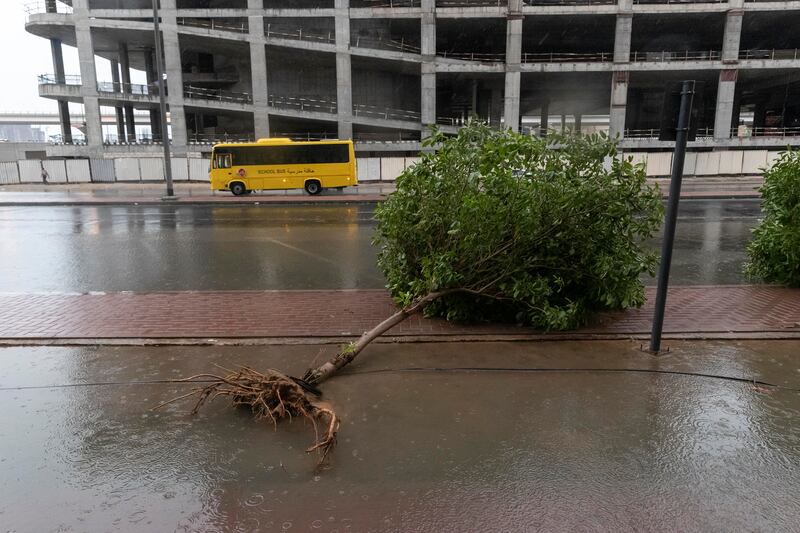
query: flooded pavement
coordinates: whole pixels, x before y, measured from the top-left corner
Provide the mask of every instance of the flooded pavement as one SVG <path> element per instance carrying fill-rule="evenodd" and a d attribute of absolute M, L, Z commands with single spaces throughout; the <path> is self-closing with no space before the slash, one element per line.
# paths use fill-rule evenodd
<path fill-rule="evenodd" d="M 0 347 L 0 486 L 0 523 L 9 531 L 571 531 L 580 530 L 637 531 L 794 531 L 800 521 L 800 426 L 800 379 L 796 341 L 672 342 L 670 354 L 656 359 L 639 351 L 638 344 L 620 341 L 571 342 L 375 345 L 345 374 L 324 385 L 326 397 L 343 417 L 339 444 L 327 469 L 314 473 L 313 459 L 301 451 L 312 441 L 311 429 L 300 423 L 282 424 L 278 431 L 219 401 L 192 418 L 186 414 L 191 404 L 175 404 L 153 414 L 147 408 L 186 391 L 186 385 L 152 382 L 211 370 L 214 364 L 274 367 L 298 373 L 317 355 L 318 346 L 210 347 Z"/>
<path fill-rule="evenodd" d="M 236 206 L 0 207 L 0 291 L 25 292 L 52 291 L 151 291 L 158 290 L 319 289 L 383 288 L 385 282 L 376 265 L 376 250 L 371 244 L 375 226 L 372 204 L 322 206 Z M 673 284 L 734 284 L 746 282 L 741 273 L 747 241 L 760 213 L 758 200 L 683 200 L 671 273 Z M 659 247 L 657 239 L 650 244 Z"/>

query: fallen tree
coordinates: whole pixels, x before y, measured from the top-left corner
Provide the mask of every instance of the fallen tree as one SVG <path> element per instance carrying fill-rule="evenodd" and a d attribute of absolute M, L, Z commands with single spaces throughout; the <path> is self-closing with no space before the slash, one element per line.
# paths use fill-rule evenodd
<path fill-rule="evenodd" d="M 323 462 L 335 443 L 338 419 L 332 409 L 321 402 L 318 386 L 353 361 L 376 338 L 418 312 L 464 322 L 494 321 L 518 323 L 546 330 L 578 328 L 594 311 L 639 306 L 644 303 L 644 289 L 638 275 L 655 270 L 656 256 L 641 244 L 660 226 L 663 211 L 659 191 L 646 183 L 644 169 L 618 156 L 615 142 L 602 135 L 576 136 L 554 134 L 544 139 L 495 130 L 473 121 L 452 138 L 435 130 L 427 143 L 440 149 L 424 156 L 397 179 L 397 191 L 376 209 L 377 226 L 375 244 L 381 248 L 378 261 L 399 310 L 322 364 L 311 368 L 299 379 L 271 369 L 262 374 L 248 368 L 219 375 L 194 376 L 187 381 L 210 380 L 184 396 L 199 395 L 194 412 L 207 400 L 222 396 L 252 409 L 256 417 L 276 423 L 283 418 L 302 417 L 312 422 L 317 438 L 308 451 L 320 450 Z M 326 430 L 321 434 L 316 430 L 321 423 Z"/>

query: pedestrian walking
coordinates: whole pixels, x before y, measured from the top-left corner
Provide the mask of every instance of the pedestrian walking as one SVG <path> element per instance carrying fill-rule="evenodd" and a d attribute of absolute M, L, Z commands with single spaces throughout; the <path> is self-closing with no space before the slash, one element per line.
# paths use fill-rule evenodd
<path fill-rule="evenodd" d="M 43 163 L 42 162 L 41 169 L 41 174 L 42 180 L 44 184 L 48 184 L 49 173 L 47 171 L 44 167 Z"/>

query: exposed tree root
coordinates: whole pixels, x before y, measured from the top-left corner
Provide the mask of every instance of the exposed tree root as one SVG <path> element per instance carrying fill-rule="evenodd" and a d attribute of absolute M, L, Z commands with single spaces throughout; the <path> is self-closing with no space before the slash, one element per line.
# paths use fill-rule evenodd
<path fill-rule="evenodd" d="M 199 397 L 191 413 L 196 413 L 205 402 L 226 395 L 234 405 L 248 406 L 258 420 L 267 419 L 276 426 L 278 421 L 285 418 L 303 417 L 311 422 L 315 433 L 315 443 L 305 451 L 319 453 L 318 467 L 323 464 L 336 443 L 339 420 L 334 411 L 319 400 L 321 393 L 316 387 L 353 361 L 360 352 L 375 339 L 404 320 L 422 311 L 427 304 L 449 294 L 460 292 L 481 295 L 486 294 L 484 289 L 478 290 L 459 288 L 430 293 L 417 299 L 362 335 L 357 342 L 349 344 L 330 360 L 318 366 L 309 368 L 302 379 L 292 377 L 270 368 L 264 373 L 242 366 L 237 372 L 220 367 L 228 375 L 200 374 L 183 379 L 178 382 L 202 382 L 203 386 L 197 387 L 188 393 L 165 402 L 153 409 L 159 408 L 176 401 L 194 396 Z M 320 435 L 318 424 L 322 425 L 324 432 Z"/>
<path fill-rule="evenodd" d="M 339 419 L 333 410 L 318 399 L 320 393 L 314 387 L 273 369 L 269 369 L 262 373 L 248 367 L 240 367 L 237 371 L 221 368 L 228 374 L 222 376 L 211 374 L 198 374 L 179 381 L 184 382 L 197 382 L 202 381 L 203 385 L 195 388 L 189 393 L 176 397 L 153 408 L 154 410 L 182 399 L 197 396 L 197 400 L 191 412 L 195 415 L 205 402 L 222 396 L 229 398 L 234 406 L 245 406 L 250 408 L 257 420 L 269 420 L 275 427 L 281 419 L 300 417 L 311 422 L 315 435 L 315 441 L 306 451 L 310 453 L 315 452 L 319 455 L 318 466 L 322 465 L 335 445 L 339 423 Z M 324 431 L 320 435 L 320 425 Z"/>

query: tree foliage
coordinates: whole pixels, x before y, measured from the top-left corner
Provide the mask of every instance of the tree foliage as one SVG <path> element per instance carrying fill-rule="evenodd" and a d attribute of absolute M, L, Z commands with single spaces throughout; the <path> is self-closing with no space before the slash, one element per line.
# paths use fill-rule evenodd
<path fill-rule="evenodd" d="M 618 157 L 615 142 L 603 135 L 578 136 L 553 134 L 544 139 L 493 129 L 475 120 L 451 138 L 435 129 L 427 145 L 441 145 L 437 152 L 423 155 L 420 162 L 406 170 L 397 180 L 397 190 L 377 210 L 378 224 L 376 242 L 381 248 L 378 261 L 388 281 L 388 288 L 398 304 L 405 307 L 426 294 L 451 289 L 463 289 L 440 298 L 426 307 L 426 313 L 460 321 L 495 321 L 514 322 L 546 329 L 569 329 L 581 325 L 592 311 L 640 306 L 644 301 L 644 289 L 638 275 L 655 270 L 656 256 L 641 244 L 659 227 L 664 213 L 658 188 L 646 185 L 644 168 Z"/>
<path fill-rule="evenodd" d="M 780 155 L 778 159 L 764 174 L 764 183 L 760 190 L 762 197 L 762 208 L 766 217 L 753 232 L 753 237 L 747 248 L 749 260 L 745 268 L 747 273 L 753 277 L 769 282 L 800 287 L 800 152 L 788 150 Z"/>

